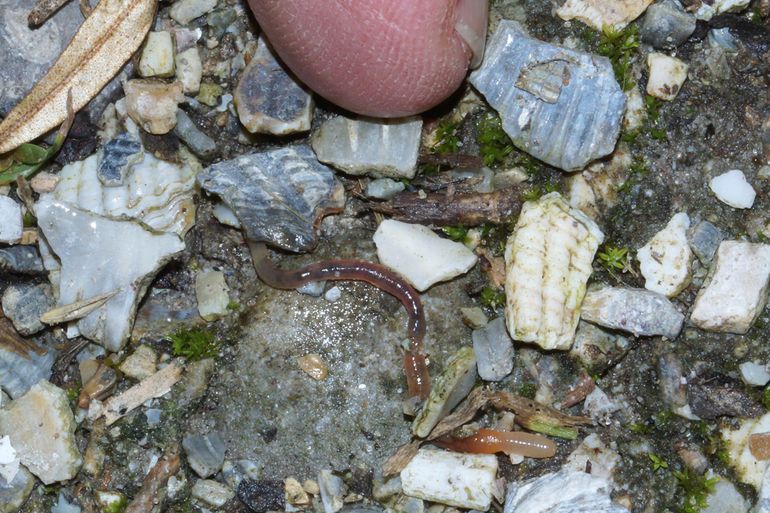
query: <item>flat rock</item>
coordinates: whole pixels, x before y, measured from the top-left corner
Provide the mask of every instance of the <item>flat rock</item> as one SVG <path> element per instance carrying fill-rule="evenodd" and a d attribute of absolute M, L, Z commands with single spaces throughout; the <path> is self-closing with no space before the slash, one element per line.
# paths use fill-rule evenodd
<path fill-rule="evenodd" d="M 0 195 L 0 215 L 4 221 L 0 225 L 0 242 L 13 244 L 20 241 L 22 234 L 23 227 L 21 205 L 8 196 Z"/>
<path fill-rule="evenodd" d="M 735 241 L 723 241 L 717 252 L 715 268 L 710 282 L 702 288 L 697 297 L 691 313 L 691 321 L 695 326 L 709 331 L 726 332 L 743 334 L 747 332 L 766 305 L 770 278 L 770 245 Z"/>
<path fill-rule="evenodd" d="M 199 51 L 196 46 L 191 47 L 183 50 L 179 50 L 175 57 L 176 76 L 178 81 L 181 83 L 184 94 L 197 94 L 200 89 L 202 74 L 202 64 Z M 177 35 L 177 46 L 179 42 Z"/>
<path fill-rule="evenodd" d="M 294 77 L 276 57 L 262 35 L 259 36 L 256 52 L 242 73 L 234 93 L 234 100 L 240 121 L 249 132 L 277 135 L 285 135 L 310 130 L 313 111 L 313 99 L 309 90 Z"/>
<path fill-rule="evenodd" d="M 683 325 L 684 317 L 668 299 L 661 294 L 646 290 L 617 287 L 605 287 L 587 293 L 581 309 L 581 318 L 607 328 L 616 329 L 632 333 L 636 336 L 648 336 L 663 335 L 672 340 L 677 337 Z"/>
<path fill-rule="evenodd" d="M 178 108 L 178 104 L 184 100 L 182 86 L 180 82 L 166 83 L 140 79 L 132 79 L 125 83 L 124 88 L 126 100 L 126 110 L 131 119 L 147 132 L 151 134 L 160 135 L 170 132 L 176 124 L 176 115 Z"/>
<path fill-rule="evenodd" d="M 153 375 L 156 371 L 157 355 L 154 349 L 146 345 L 140 345 L 120 364 L 119 369 L 125 375 L 140 381 Z"/>
<path fill-rule="evenodd" d="M 182 25 L 186 25 L 195 19 L 213 10 L 217 4 L 217 0 L 177 0 L 172 6 L 168 13 L 170 17 Z"/>
<path fill-rule="evenodd" d="M 412 179 L 416 172 L 418 152 L 421 140 L 422 118 L 410 118 L 399 120 L 354 119 L 338 116 L 323 123 L 313 135 L 312 146 L 319 160 L 351 175 L 362 175 L 366 174 L 377 177 L 405 178 Z"/>
<path fill-rule="evenodd" d="M 210 166 L 199 173 L 197 179 L 201 187 L 211 193 L 217 194 L 235 213 L 245 230 L 248 239 L 268 243 L 289 251 L 306 251 L 314 248 L 317 242 L 314 226 L 318 219 L 329 209 L 338 208 L 344 204 L 344 190 L 331 169 L 317 161 L 311 149 L 306 146 L 295 146 L 246 155 Z"/>
<path fill-rule="evenodd" d="M 679 294 L 689 283 L 691 270 L 692 252 L 687 239 L 687 231 L 690 225 L 690 220 L 686 213 L 679 213 L 674 215 L 664 229 L 655 234 L 651 240 L 636 252 L 641 272 L 645 279 L 645 289 L 660 293 L 670 298 Z"/>
<path fill-rule="evenodd" d="M 612 153 L 619 135 L 625 104 L 625 96 L 615 78 L 610 61 L 605 58 L 556 46 L 529 37 L 517 22 L 503 20 L 488 43 L 482 66 L 471 74 L 470 81 L 485 97 L 490 105 L 501 114 L 503 128 L 518 148 L 549 164 L 567 171 L 581 170 L 591 161 Z"/>
<path fill-rule="evenodd" d="M 237 497 L 243 503 L 254 513 L 263 513 L 269 511 L 283 511 L 285 506 L 285 500 L 284 483 L 280 480 L 253 480 L 247 479 L 240 482 L 237 489 Z"/>
<path fill-rule="evenodd" d="M 82 460 L 75 441 L 74 432 L 77 427 L 65 392 L 47 381 L 43 380 L 34 386 L 23 396 L 15 400 L 0 412 L 0 432 L 8 433 L 22 464 L 46 485 L 59 481 L 65 481 L 74 477 L 81 466 Z"/>
<path fill-rule="evenodd" d="M 545 513 L 552 512 L 589 513 L 629 513 L 628 509 L 612 502 L 610 495 L 611 483 L 606 477 L 598 477 L 582 472 L 562 470 L 522 482 L 514 482 L 510 483 L 507 490 L 504 508 L 504 513 Z"/>
<path fill-rule="evenodd" d="M 472 336 L 474 353 L 476 357 L 479 376 L 486 381 L 499 381 L 512 372 L 515 354 L 512 340 L 506 328 L 504 318 L 501 317 L 493 320 L 483 327 L 473 331 Z"/>
<path fill-rule="evenodd" d="M 225 444 L 222 435 L 217 432 L 213 432 L 205 435 L 191 435 L 184 438 L 182 444 L 187 454 L 188 463 L 193 470 L 202 478 L 207 478 L 215 474 L 221 469 L 224 462 L 225 450 Z"/>
<path fill-rule="evenodd" d="M 38 251 L 34 246 L 23 245 L 0 249 L 0 270 L 14 274 L 29 275 L 37 275 L 45 273 L 41 257 Z"/>
<path fill-rule="evenodd" d="M 174 75 L 175 66 L 173 41 L 171 32 L 167 31 L 152 31 L 147 34 L 139 61 L 138 70 L 139 75 L 146 78 L 153 77 L 170 77 Z"/>
<path fill-rule="evenodd" d="M 44 283 L 39 285 L 27 284 L 21 284 L 11 285 L 6 288 L 2 296 L 2 306 L 4 315 L 11 320 L 17 332 L 24 336 L 35 334 L 45 328 L 44 324 L 40 322 L 40 316 L 52 308 L 55 303 L 50 284 Z"/>
<path fill-rule="evenodd" d="M 212 159 L 218 152 L 217 146 L 214 140 L 196 126 L 192 119 L 181 109 L 177 111 L 177 121 L 174 132 L 190 149 L 194 153 L 200 157 L 206 159 Z"/>
<path fill-rule="evenodd" d="M 228 288 L 222 271 L 210 269 L 198 272 L 195 279 L 195 289 L 198 306 L 198 310 L 202 318 L 207 321 L 212 321 L 227 314 L 229 301 Z"/>
<path fill-rule="evenodd" d="M 760 503 L 762 502 L 761 497 L 767 493 L 766 485 L 763 479 L 765 475 L 765 470 L 770 468 L 767 460 L 758 460 L 750 451 L 750 435 L 770 432 L 770 413 L 766 413 L 760 417 L 738 419 L 733 423 L 724 423 L 720 429 L 721 436 L 726 445 L 731 464 L 741 482 L 751 485 L 760 490 Z"/>

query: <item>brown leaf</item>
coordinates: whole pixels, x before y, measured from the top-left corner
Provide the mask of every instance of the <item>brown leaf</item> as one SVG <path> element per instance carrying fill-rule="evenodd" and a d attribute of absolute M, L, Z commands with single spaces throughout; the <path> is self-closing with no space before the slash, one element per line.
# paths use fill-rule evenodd
<path fill-rule="evenodd" d="M 46 75 L 0 124 L 0 154 L 6 153 L 22 144 L 38 137 L 67 119 L 67 92 L 72 89 L 72 102 L 74 110 L 80 110 L 115 76 L 123 65 L 140 46 L 150 28 L 156 12 L 158 0 L 101 0 L 91 15 L 87 18 L 62 54 Z"/>
<path fill-rule="evenodd" d="M 417 440 L 401 446 L 386 460 L 382 467 L 382 474 L 385 477 L 399 473 L 404 469 L 417 453 L 422 442 L 423 441 Z"/>
<path fill-rule="evenodd" d="M 22 338 L 16 331 L 8 318 L 0 318 L 0 346 L 28 359 L 29 352 L 35 352 L 42 355 L 46 351 L 32 341 Z"/>
<path fill-rule="evenodd" d="M 481 387 L 476 387 L 469 395 L 454 411 L 453 413 L 443 418 L 434 428 L 428 437 L 428 440 L 433 440 L 444 436 L 450 433 L 462 425 L 473 419 L 479 410 L 483 408 L 487 403 L 489 399 L 489 393 Z"/>

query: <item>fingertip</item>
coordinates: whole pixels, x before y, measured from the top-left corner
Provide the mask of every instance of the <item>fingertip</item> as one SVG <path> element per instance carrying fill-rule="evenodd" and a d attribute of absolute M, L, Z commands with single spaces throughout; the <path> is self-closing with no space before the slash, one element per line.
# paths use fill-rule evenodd
<path fill-rule="evenodd" d="M 488 0 L 458 0 L 456 8 L 456 15 L 455 30 L 465 43 L 470 51 L 471 55 L 469 67 L 473 69 L 477 68 L 481 63 L 483 57 L 486 40 L 488 17 Z"/>

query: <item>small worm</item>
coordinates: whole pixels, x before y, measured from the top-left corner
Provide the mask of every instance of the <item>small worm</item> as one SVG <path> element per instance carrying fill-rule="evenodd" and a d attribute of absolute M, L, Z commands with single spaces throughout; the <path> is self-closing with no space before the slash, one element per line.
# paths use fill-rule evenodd
<path fill-rule="evenodd" d="M 423 307 L 417 291 L 402 278 L 382 265 L 360 260 L 330 260 L 314 263 L 301 268 L 285 270 L 278 267 L 269 259 L 269 251 L 264 243 L 248 242 L 252 258 L 258 277 L 270 287 L 286 290 L 295 289 L 309 283 L 327 280 L 341 280 L 364 281 L 384 291 L 398 299 L 407 310 L 408 318 L 408 337 L 410 341 L 410 349 L 405 352 L 403 363 L 410 397 L 417 396 L 421 399 L 426 399 L 430 390 L 430 378 L 427 367 L 423 345 L 425 333 L 425 319 Z"/>
<path fill-rule="evenodd" d="M 447 438 L 433 442 L 440 446 L 453 451 L 460 452 L 491 454 L 502 452 L 506 454 L 517 454 L 534 458 L 548 458 L 554 456 L 556 449 L 556 445 L 552 440 L 537 434 L 518 431 L 499 431 L 485 428 L 481 428 L 473 435 L 462 438 Z"/>

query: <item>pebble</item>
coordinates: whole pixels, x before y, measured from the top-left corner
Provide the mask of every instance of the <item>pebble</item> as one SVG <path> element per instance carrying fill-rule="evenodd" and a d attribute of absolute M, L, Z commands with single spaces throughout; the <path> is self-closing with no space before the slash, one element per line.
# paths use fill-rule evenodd
<path fill-rule="evenodd" d="M 221 469 L 224 462 L 225 452 L 225 444 L 220 433 L 216 432 L 212 432 L 205 435 L 189 435 L 184 438 L 182 444 L 187 454 L 188 463 L 198 476 L 204 479 L 216 474 Z"/>
<path fill-rule="evenodd" d="M 470 83 L 486 97 L 487 102 L 500 114 L 503 128 L 518 148 L 549 164 L 567 171 L 575 171 L 583 168 L 591 161 L 613 153 L 619 135 L 625 104 L 625 96 L 617 82 L 609 60 L 587 53 L 567 49 L 529 37 L 517 22 L 503 19 L 488 42 L 482 66 L 470 75 Z"/>
<path fill-rule="evenodd" d="M 22 464 L 46 485 L 71 479 L 76 475 L 82 463 L 74 434 L 77 427 L 65 391 L 42 379 L 25 394 L 0 411 L 0 432 L 8 434 Z"/>
<path fill-rule="evenodd" d="M 734 208 L 744 209 L 748 209 L 752 207 L 756 196 L 756 192 L 746 179 L 742 171 L 735 169 L 710 179 L 709 186 L 719 200 Z"/>
<path fill-rule="evenodd" d="M 213 10 L 217 4 L 217 0 L 177 0 L 171 7 L 169 11 L 169 16 L 182 25 L 186 25 L 195 19 Z"/>
<path fill-rule="evenodd" d="M 745 383 L 752 386 L 765 386 L 770 380 L 770 372 L 768 372 L 767 366 L 752 362 L 744 362 L 739 365 L 739 370 L 742 378 Z"/>
<path fill-rule="evenodd" d="M 723 385 L 716 383 L 707 383 L 702 385 L 689 384 L 688 389 L 688 399 L 691 413 L 699 418 L 711 420 L 722 416 L 735 417 L 746 417 L 750 418 L 759 417 L 765 410 L 743 389 L 731 384 Z"/>
<path fill-rule="evenodd" d="M 482 309 L 478 307 L 471 307 L 469 308 L 461 308 L 460 311 L 464 324 L 474 330 L 480 329 L 487 325 L 489 321 L 486 315 Z"/>
<path fill-rule="evenodd" d="M 98 505 L 101 511 L 106 512 L 120 511 L 125 508 L 128 501 L 123 494 L 115 492 L 103 490 L 97 490 L 94 494 Z"/>
<path fill-rule="evenodd" d="M 227 29 L 238 17 L 238 12 L 233 7 L 224 7 L 211 12 L 207 15 L 206 22 L 209 28 L 209 38 L 220 39 Z"/>
<path fill-rule="evenodd" d="M 14 274 L 27 275 L 39 275 L 44 273 L 45 271 L 41 257 L 37 249 L 33 246 L 23 245 L 0 249 L 0 270 Z"/>
<path fill-rule="evenodd" d="M 4 220 L 0 225 L 0 242 L 8 244 L 14 244 L 20 241 L 22 236 L 23 226 L 21 207 L 15 200 L 7 196 L 0 195 L 0 218 Z"/>
<path fill-rule="evenodd" d="M 147 422 L 147 427 L 151 428 L 159 425 L 162 419 L 162 413 L 163 413 L 161 409 L 154 408 L 150 408 L 145 410 L 145 415 Z"/>
<path fill-rule="evenodd" d="M 609 479 L 588 474 L 582 471 L 562 470 L 522 482 L 511 482 L 508 487 L 504 507 L 504 513 L 541 513 L 561 511 L 573 513 L 629 513 L 628 509 L 612 501 L 610 494 L 613 485 Z"/>
<path fill-rule="evenodd" d="M 717 227 L 707 221 L 701 221 L 689 232 L 689 241 L 692 251 L 701 262 L 705 265 L 710 264 L 716 252 L 724 237 Z"/>
<path fill-rule="evenodd" d="M 71 503 L 64 494 L 64 492 L 60 491 L 58 497 L 57 503 L 51 508 L 51 513 L 81 513 L 81 508 L 74 501 Z"/>
<path fill-rule="evenodd" d="M 641 272 L 645 279 L 645 289 L 660 293 L 670 298 L 675 297 L 689 284 L 691 277 L 691 269 L 692 253 L 687 238 L 687 231 L 690 226 L 690 220 L 686 213 L 676 213 L 663 230 L 657 233 L 648 243 L 638 250 L 637 255 Z"/>
<path fill-rule="evenodd" d="M 174 47 L 171 33 L 167 31 L 150 31 L 146 37 L 144 45 L 139 62 L 138 69 L 139 75 L 145 78 L 158 77 L 164 78 L 173 76 L 175 67 L 174 52 Z"/>
<path fill-rule="evenodd" d="M 367 185 L 365 191 L 366 196 L 376 199 L 389 200 L 399 193 L 405 190 L 405 186 L 403 182 L 398 181 L 388 178 L 380 178 L 370 181 Z"/>
<path fill-rule="evenodd" d="M 313 111 L 313 100 L 309 91 L 290 74 L 276 58 L 263 36 L 259 36 L 255 54 L 242 73 L 234 93 L 234 101 L 240 121 L 249 132 L 277 135 L 286 135 L 310 130 Z"/>
<path fill-rule="evenodd" d="M 564 20 L 576 19 L 601 32 L 607 26 L 619 30 L 641 15 L 654 0 L 567 0 L 561 7 L 556 10 L 556 14 Z"/>
<path fill-rule="evenodd" d="M 718 481 L 715 483 L 713 492 L 707 495 L 706 500 L 706 507 L 701 509 L 701 513 L 748 513 L 751 504 L 742 496 L 733 483 L 720 476 Z M 706 477 L 714 477 L 712 475 Z"/>
<path fill-rule="evenodd" d="M 314 380 L 321 381 L 325 379 L 328 375 L 328 367 L 321 356 L 315 352 L 296 359 L 299 367 L 299 368 Z"/>
<path fill-rule="evenodd" d="M 641 26 L 640 33 L 641 40 L 657 49 L 672 49 L 684 43 L 694 33 L 696 26 L 696 18 L 684 10 L 677 0 L 665 0 L 650 6 L 647 10 Z"/>
<path fill-rule="evenodd" d="M 620 361 L 630 347 L 630 343 L 627 338 L 617 333 L 604 330 L 593 324 L 581 320 L 578 325 L 573 345 L 570 351 L 570 355 L 578 358 L 589 371 L 599 373 L 615 362 Z"/>
<path fill-rule="evenodd" d="M 264 513 L 270 511 L 283 511 L 285 507 L 285 494 L 283 481 L 277 480 L 259 480 L 245 479 L 238 484 L 237 493 L 237 498 L 244 504 L 254 513 Z"/>
<path fill-rule="evenodd" d="M 666 406 L 673 408 L 681 407 L 687 405 L 687 382 L 684 376 L 683 366 L 681 360 L 674 354 L 669 352 L 662 355 L 658 358 L 657 372 L 658 376 L 661 399 Z"/>
<path fill-rule="evenodd" d="M 705 2 L 701 3 L 695 13 L 695 17 L 699 20 L 708 21 L 715 16 L 727 12 L 739 12 L 749 6 L 751 0 L 715 0 L 712 2 L 707 3 Z"/>
<path fill-rule="evenodd" d="M 753 513 L 770 513 L 770 464 L 765 471 L 760 484 L 757 485 L 758 493 L 757 502 L 753 511 Z"/>
<path fill-rule="evenodd" d="M 729 27 L 725 27 L 720 29 L 713 29 L 709 30 L 707 37 L 710 48 L 719 48 L 726 52 L 735 53 L 739 51 L 739 49 L 736 38 L 730 33 Z"/>
<path fill-rule="evenodd" d="M 625 93 L 626 97 L 626 109 L 623 120 L 623 126 L 625 131 L 632 132 L 642 128 L 647 117 L 647 111 L 644 103 L 644 99 L 638 87 L 635 86 Z M 581 175 L 573 175 L 576 176 L 583 176 Z"/>
<path fill-rule="evenodd" d="M 203 502 L 212 507 L 221 507 L 235 496 L 235 492 L 227 486 L 213 480 L 207 479 L 201 479 L 196 481 L 192 488 L 191 493 L 194 498 Z"/>
<path fill-rule="evenodd" d="M 200 89 L 202 74 L 202 64 L 198 48 L 194 46 L 176 54 L 175 61 L 176 73 L 176 77 L 182 86 L 183 93 L 193 95 L 198 93 Z"/>
<path fill-rule="evenodd" d="M 736 241 L 725 241 L 720 244 L 716 258 L 716 266 L 710 282 L 699 291 L 691 315 L 691 321 L 695 326 L 708 331 L 724 332 L 745 334 L 763 310 L 767 301 L 767 292 L 770 281 L 770 245 Z"/>
<path fill-rule="evenodd" d="M 9 484 L 5 479 L 0 478 L 0 513 L 16 513 L 26 501 L 32 492 L 37 482 L 33 475 L 24 467 L 22 466 L 16 474 Z"/>
<path fill-rule="evenodd" d="M 126 97 L 126 108 L 130 118 L 150 134 L 161 135 L 170 132 L 176 124 L 176 115 L 178 108 L 178 104 L 185 100 L 180 82 L 162 83 L 139 79 L 134 79 L 126 82 L 124 86 L 124 90 Z"/>
<path fill-rule="evenodd" d="M 472 336 L 474 353 L 476 358 L 479 377 L 486 381 L 500 381 L 512 372 L 515 354 L 512 340 L 506 328 L 504 318 L 500 317 L 491 321 L 484 327 L 473 331 Z"/>
<path fill-rule="evenodd" d="M 590 468 L 590 475 L 608 480 L 612 479 L 614 472 L 621 460 L 620 454 L 605 445 L 596 433 L 592 433 L 586 436 L 580 444 L 568 457 L 561 470 L 571 470 L 575 472 L 586 472 L 586 469 Z"/>
<path fill-rule="evenodd" d="M 181 109 L 176 112 L 177 122 L 174 131 L 181 141 L 185 143 L 192 152 L 203 159 L 212 159 L 218 152 L 217 146 L 214 140 L 198 128 L 189 116 Z"/>
<path fill-rule="evenodd" d="M 142 380 L 148 378 L 156 372 L 157 359 L 157 355 L 154 349 L 147 345 L 141 345 L 120 364 L 119 368 L 121 372 L 127 376 L 137 380 Z"/>
<path fill-rule="evenodd" d="M 205 321 L 212 321 L 229 314 L 228 305 L 230 300 L 228 295 L 229 289 L 225 281 L 224 272 L 217 270 L 203 270 L 196 273 L 195 288 L 199 314 Z"/>
<path fill-rule="evenodd" d="M 448 280 L 468 272 L 477 262 L 476 255 L 462 244 L 440 237 L 427 227 L 393 220 L 384 220 L 378 227 L 373 238 L 380 262 L 400 274 L 419 291 L 424 291 L 437 283 Z"/>
<path fill-rule="evenodd" d="M 215 363 L 213 359 L 209 358 L 195 362 L 187 363 L 186 371 L 178 384 L 174 387 L 175 395 L 174 399 L 180 407 L 186 407 L 203 396 L 207 389 L 209 381 L 215 369 Z"/>
<path fill-rule="evenodd" d="M 590 291 L 586 294 L 581 311 L 581 318 L 607 328 L 616 329 L 632 333 L 636 336 L 651 336 L 662 335 L 672 340 L 676 338 L 681 330 L 685 318 L 668 299 L 661 294 L 642 289 L 635 289 L 619 287 L 605 287 L 601 289 Z"/>
<path fill-rule="evenodd" d="M 400 473 L 403 491 L 405 495 L 452 506 L 480 511 L 488 511 L 494 492 L 498 462 L 495 455 L 466 454 L 426 449 L 421 449 Z"/>
<path fill-rule="evenodd" d="M 45 283 L 40 285 L 26 284 L 9 285 L 5 290 L 2 296 L 2 306 L 4 315 L 11 320 L 17 332 L 24 336 L 35 334 L 45 328 L 44 324 L 40 322 L 40 316 L 54 307 L 55 302 L 50 284 Z"/>
<path fill-rule="evenodd" d="M 300 482 L 293 477 L 289 477 L 284 480 L 286 502 L 289 504 L 301 506 L 310 504 L 310 499 L 307 493 L 303 488 Z"/>
<path fill-rule="evenodd" d="M 324 513 L 336 513 L 341 510 L 343 506 L 344 488 L 344 484 L 342 479 L 334 474 L 329 470 L 321 470 L 318 475 L 318 483 L 323 507 Z"/>
<path fill-rule="evenodd" d="M 647 55 L 647 63 L 649 70 L 649 76 L 646 88 L 647 94 L 663 100 L 670 101 L 675 99 L 687 77 L 688 65 L 676 58 L 660 53 L 654 52 Z"/>
<path fill-rule="evenodd" d="M 354 119 L 339 116 L 324 122 L 312 137 L 312 146 L 319 160 L 351 175 L 369 175 L 375 177 L 405 178 L 410 179 L 415 176 L 423 122 L 421 118 L 411 118 L 395 120 Z"/>
<path fill-rule="evenodd" d="M 327 301 L 331 302 L 335 302 L 339 300 L 342 296 L 342 292 L 340 288 L 334 285 L 325 292 L 324 297 Z"/>

